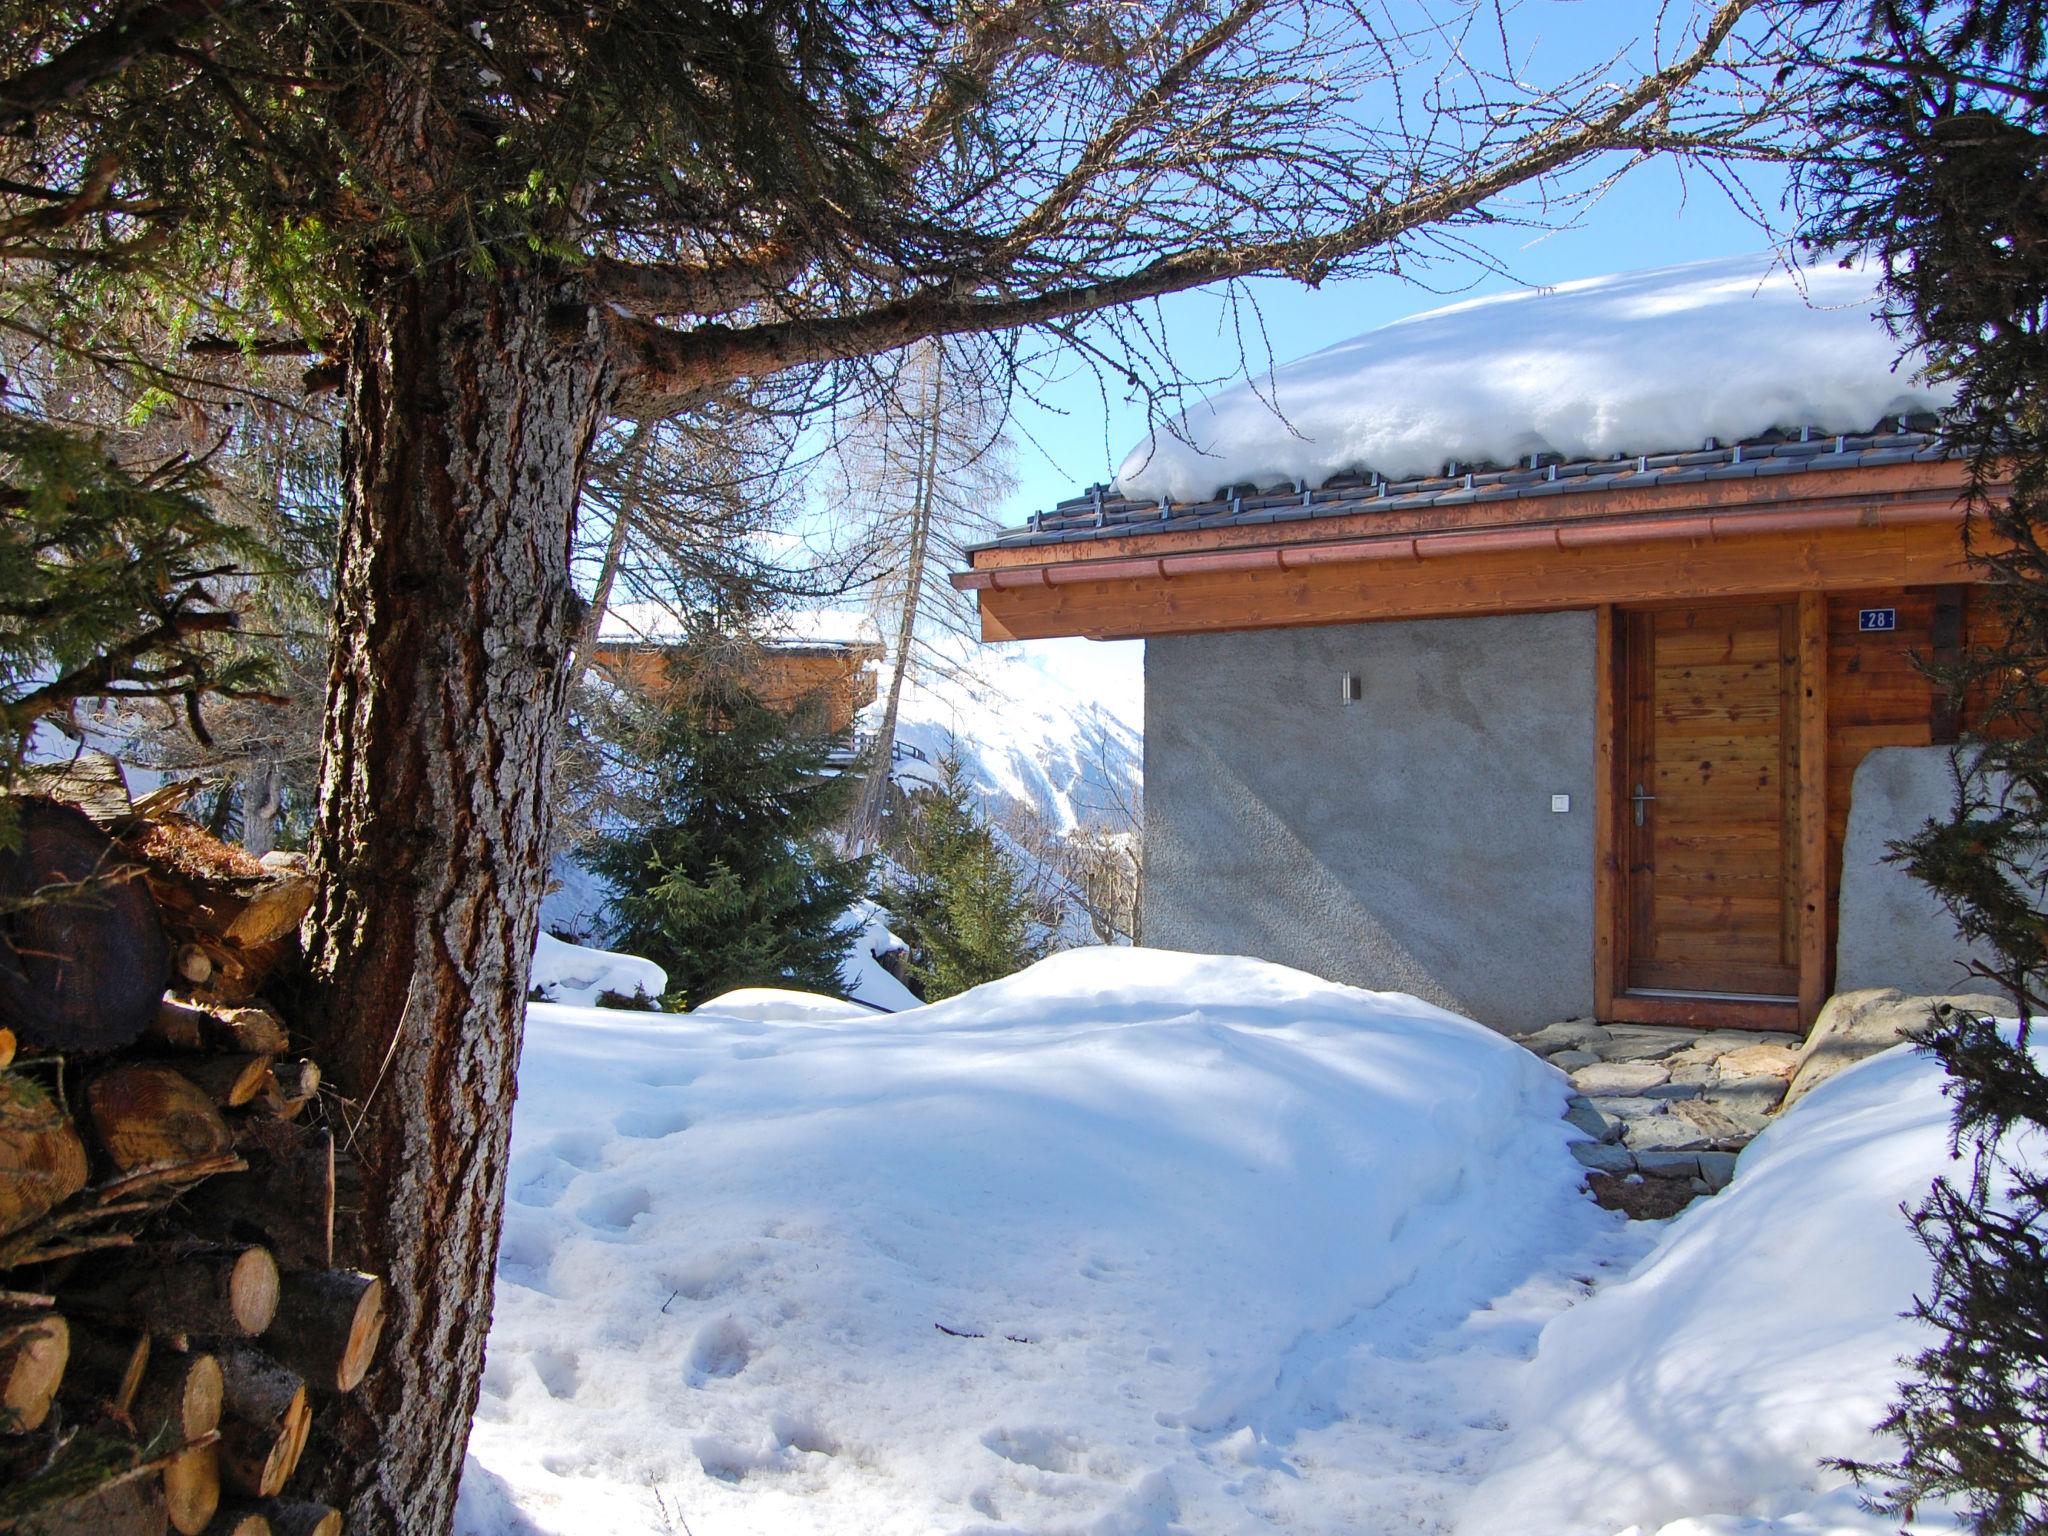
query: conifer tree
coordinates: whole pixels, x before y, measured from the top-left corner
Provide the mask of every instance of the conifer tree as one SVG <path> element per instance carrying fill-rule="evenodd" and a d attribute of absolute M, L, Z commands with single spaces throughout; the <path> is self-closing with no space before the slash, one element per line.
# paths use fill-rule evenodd
<path fill-rule="evenodd" d="M 784 986 L 836 995 L 843 988 L 839 967 L 849 942 L 842 925 L 847 910 L 867 892 L 867 862 L 836 853 L 828 830 L 842 817 L 858 781 L 832 771 L 828 761 L 839 741 L 767 708 L 737 678 L 717 677 L 644 709 L 624 748 L 638 768 L 645 823 L 599 836 L 580 854 L 585 864 L 620 890 L 608 936 L 614 946 L 652 959 L 669 972 L 671 1005 L 692 1007 L 738 986 Z"/>
<path fill-rule="evenodd" d="M 1890 1465 L 1849 1465 L 1891 1513 L 1938 1495 L 1956 1500 L 1979 1535 L 2048 1531 L 2048 1177 L 2021 1138 L 2048 1130 L 2048 1081 L 2030 1049 L 2031 1020 L 2048 996 L 2048 522 L 2048 2 L 2012 0 L 1941 6 L 1930 0 L 1860 0 L 1830 8 L 1829 25 L 1851 29 L 1830 114 L 1839 136 L 1809 171 L 1816 242 L 1873 252 L 1882 260 L 1893 328 L 1958 388 L 1942 434 L 1970 463 L 1967 503 L 1972 563 L 1995 601 L 1998 637 L 1942 679 L 1974 702 L 1980 732 L 1957 755 L 1954 811 L 1896 846 L 1896 855 L 1944 900 L 1965 935 L 1995 957 L 1972 968 L 2010 994 L 2022 1023 L 2016 1037 L 1986 1019 L 1949 1011 L 1931 1021 L 1922 1038 L 1948 1072 L 1955 1151 L 1969 1154 L 1965 1179 L 1941 1178 L 1911 1219 L 1934 1263 L 1933 1286 L 1914 1309 L 1941 1337 L 1917 1357 L 1884 1426 L 1903 1446 Z"/>
<path fill-rule="evenodd" d="M 111 460 L 101 442 L 10 413 L 0 415 L 0 640 L 0 792 L 14 783 L 36 724 L 65 717 L 81 701 L 167 699 L 181 704 L 190 731 L 203 743 L 209 739 L 202 705 L 207 698 L 265 698 L 276 670 L 270 656 L 235 639 L 241 618 L 221 586 L 263 561 L 253 537 L 220 521 L 203 498 L 204 478 L 191 464 L 178 461 L 139 475 Z"/>
<path fill-rule="evenodd" d="M 1016 858 L 975 810 L 959 756 L 950 751 L 938 761 L 939 781 L 912 792 L 899 820 L 891 852 L 901 878 L 885 881 L 879 898 L 890 913 L 892 927 L 909 945 L 907 972 L 911 984 L 926 1001 L 935 1001 L 1011 974 L 1042 958 L 1050 946 L 1039 905 Z"/>

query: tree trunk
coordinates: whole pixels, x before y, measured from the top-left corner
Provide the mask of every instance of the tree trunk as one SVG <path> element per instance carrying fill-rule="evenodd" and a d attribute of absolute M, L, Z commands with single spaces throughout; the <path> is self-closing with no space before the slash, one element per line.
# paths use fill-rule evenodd
<path fill-rule="evenodd" d="M 893 771 L 895 736 L 902 692 L 907 677 L 923 595 L 941 435 L 943 348 L 935 343 L 926 343 L 930 360 L 929 391 L 920 419 L 923 432 L 913 492 L 902 599 L 891 662 L 891 672 L 883 715 L 870 747 L 874 757 L 852 828 L 856 847 L 873 847 L 879 837 Z"/>
<path fill-rule="evenodd" d="M 640 502 L 640 488 L 643 482 L 651 427 L 645 422 L 638 423 L 622 453 L 630 460 L 590 603 L 571 659 L 570 688 L 580 684 L 596 648 L 611 595 L 631 534 Z"/>
<path fill-rule="evenodd" d="M 488 1328 L 515 1078 L 549 831 L 548 789 L 566 694 L 568 654 L 583 611 L 569 579 L 570 537 L 579 488 L 610 383 L 594 314 L 562 286 L 531 276 L 484 276 L 433 266 L 391 285 L 348 337 L 344 515 L 337 585 L 337 640 L 327 706 L 315 849 L 321 889 L 305 929 L 330 1080 L 351 1103 L 367 1194 L 348 1244 L 351 1258 L 388 1278 L 384 1367 L 335 1413 L 340 1449 L 325 1494 L 359 1536 L 430 1536 L 449 1529 Z"/>
<path fill-rule="evenodd" d="M 243 827 L 242 846 L 251 854 L 259 857 L 272 851 L 275 846 L 277 821 L 282 808 L 282 774 L 275 760 L 267 759 L 251 773 L 243 776 Z"/>

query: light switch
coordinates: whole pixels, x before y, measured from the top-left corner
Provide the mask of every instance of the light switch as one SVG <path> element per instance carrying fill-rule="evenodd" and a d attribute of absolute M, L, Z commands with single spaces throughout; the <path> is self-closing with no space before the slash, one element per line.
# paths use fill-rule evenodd
<path fill-rule="evenodd" d="M 1553 794 L 1550 798 L 1550 808 L 1553 813 L 1569 813 L 1571 806 L 1571 798 L 1569 794 Z"/>

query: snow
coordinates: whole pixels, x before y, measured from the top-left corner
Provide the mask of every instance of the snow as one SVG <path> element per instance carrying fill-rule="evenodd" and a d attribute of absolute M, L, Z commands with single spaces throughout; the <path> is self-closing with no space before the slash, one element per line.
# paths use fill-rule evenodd
<path fill-rule="evenodd" d="M 643 958 L 567 943 L 545 932 L 538 935 L 529 984 L 554 1002 L 595 1008 L 600 994 L 613 991 L 629 998 L 639 994 L 656 1001 L 667 990 L 668 978 L 664 968 Z"/>
<path fill-rule="evenodd" d="M 880 963 L 883 956 L 908 950 L 907 942 L 887 927 L 887 913 L 872 901 L 859 902 L 848 912 L 846 927 L 852 937 L 840 968 L 841 989 L 858 1003 L 893 1013 L 920 1006 L 920 999 Z M 780 993 L 785 997 L 810 996 L 802 993 Z"/>
<path fill-rule="evenodd" d="M 1778 427 L 1811 426 L 1829 432 L 1866 432 L 1885 415 L 1940 408 L 1953 394 L 1894 365 L 1902 349 L 1872 312 L 1877 273 L 1869 264 L 1787 270 L 1777 255 L 1766 253 L 1588 279 L 1452 304 L 1341 342 L 1211 398 L 1184 414 L 1180 436 L 1160 432 L 1126 456 L 1116 482 L 1127 496 L 1194 501 L 1235 483 L 1320 482 L 1342 471 L 1370 469 L 1394 479 L 1440 473 L 1448 461 L 1508 463 L 1534 453 L 1559 453 L 1570 459 L 1695 449 L 1709 437 L 1736 442 Z"/>
<path fill-rule="evenodd" d="M 875 1011 L 858 1003 L 791 989 L 752 987 L 731 990 L 708 1001 L 690 1013 L 711 1018 L 769 1023 L 784 1022 L 832 1023 L 854 1019 L 867 1020 Z"/>
<path fill-rule="evenodd" d="M 456 1528 L 466 1536 L 1110 1533 L 1497 1536 L 1881 1536 L 1898 1525 L 1865 1512 L 1822 1457 L 1882 1457 L 1872 1430 L 1923 1330 L 1902 1316 L 1929 1274 L 1901 1213 L 1946 1165 L 1948 1109 L 1937 1064 L 1902 1047 L 1854 1067 L 1807 1096 L 1744 1154 L 1729 1190 L 1666 1223 L 1625 1224 L 1586 1200 L 1563 1122 L 1563 1074 L 1481 1027 L 1403 995 L 1364 992 L 1256 961 L 1100 948 L 1063 953 L 1005 981 L 893 1016 L 785 990 L 747 989 L 680 1017 L 543 1005 L 530 1008 L 492 1339 Z M 1950 1517 L 1924 1509 L 1912 1532 L 1956 1531 Z"/>
<path fill-rule="evenodd" d="M 1947 1165 L 1950 1109 L 1938 1063 L 1901 1046 L 1825 1082 L 1745 1150 L 1729 1190 L 1682 1213 L 1632 1274 L 1549 1324 L 1512 1419 L 1511 1448 L 1467 1509 L 1460 1536 L 1568 1536 L 1638 1527 L 1670 1536 L 1827 1532 L 1880 1536 L 1899 1524 L 1860 1512 L 1844 1475 L 1819 1468 L 1822 1457 L 1879 1458 L 1888 1453 L 1871 1431 L 1893 1399 L 1897 1360 L 1929 1345 L 1933 1335 L 1902 1314 L 1931 1283 L 1930 1263 L 1901 1216 Z M 1914 1530 L 1951 1529 L 1932 1515 Z"/>
<path fill-rule="evenodd" d="M 792 610 L 766 615 L 756 638 L 771 646 L 859 645 L 880 646 L 881 633 L 870 615 L 850 610 Z M 644 601 L 609 603 L 599 627 L 599 642 L 667 644 L 686 639 L 687 628 L 677 610 L 664 602 Z"/>
<path fill-rule="evenodd" d="M 785 1533 L 1362 1531 L 1439 1528 L 1498 1437 L 1482 1388 L 1531 1348 L 1542 1318 L 1580 1293 L 1570 1269 L 1616 1225 L 1579 1195 L 1558 1073 L 1491 1032 L 1406 996 L 1360 992 L 1259 962 L 1124 949 L 1066 952 L 999 983 L 903 1015 L 817 1016 L 752 993 L 730 1011 L 664 1017 L 540 1005 L 530 1009 L 493 1334 L 457 1528 L 474 1536 Z"/>
<path fill-rule="evenodd" d="M 1029 811 L 1063 834 L 1087 822 L 1120 824 L 1121 806 L 1134 805 L 1142 794 L 1142 650 L 1138 647 L 1084 642 L 964 648 L 948 669 L 921 668 L 907 681 L 899 707 L 897 740 L 923 752 L 929 763 L 907 760 L 896 765 L 898 782 L 936 781 L 936 762 L 950 748 L 960 755 L 968 782 L 993 820 L 1016 808 Z M 884 706 L 880 700 L 861 716 L 861 728 L 872 731 Z"/>

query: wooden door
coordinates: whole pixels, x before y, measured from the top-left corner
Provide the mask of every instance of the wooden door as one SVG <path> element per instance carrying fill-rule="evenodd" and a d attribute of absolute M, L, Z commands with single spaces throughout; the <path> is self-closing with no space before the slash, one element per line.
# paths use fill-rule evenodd
<path fill-rule="evenodd" d="M 1630 990 L 1790 999 L 1799 992 L 1798 880 L 1799 624 L 1796 603 L 1756 602 L 1637 612 L 1627 616 L 1625 657 L 1628 699 L 1620 786 L 1626 878 L 1625 984 Z"/>

